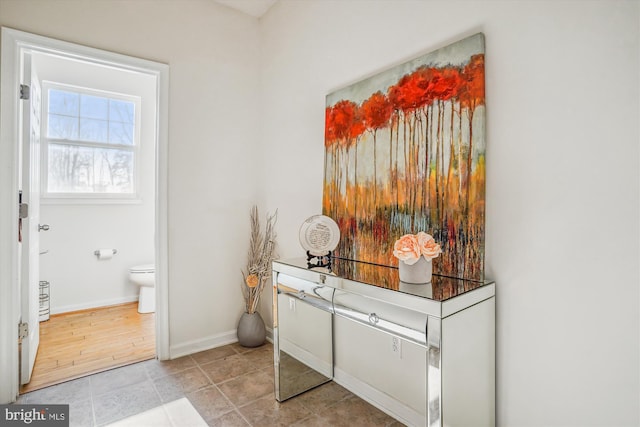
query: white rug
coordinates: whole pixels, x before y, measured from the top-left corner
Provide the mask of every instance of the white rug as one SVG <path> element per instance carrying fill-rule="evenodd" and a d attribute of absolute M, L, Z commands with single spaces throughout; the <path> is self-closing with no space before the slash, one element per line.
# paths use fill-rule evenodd
<path fill-rule="evenodd" d="M 108 425 L 107 427 L 207 427 L 207 424 L 200 415 L 187 398 L 181 398 L 181 399 L 173 401 L 141 413 L 132 416 Z"/>

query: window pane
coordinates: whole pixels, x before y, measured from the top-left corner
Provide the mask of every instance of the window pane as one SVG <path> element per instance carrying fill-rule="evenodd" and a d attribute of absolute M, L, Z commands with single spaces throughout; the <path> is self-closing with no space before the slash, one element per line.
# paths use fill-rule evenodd
<path fill-rule="evenodd" d="M 107 128 L 108 122 L 104 120 L 100 120 L 80 118 L 80 129 L 79 136 L 81 140 L 90 141 L 103 142 L 107 142 Z"/>
<path fill-rule="evenodd" d="M 47 135 L 49 138 L 72 139 L 78 139 L 78 119 L 74 117 L 63 116 L 54 114 L 48 114 L 48 124 Z"/>
<path fill-rule="evenodd" d="M 94 148 L 61 144 L 49 144 L 48 157 L 48 166 L 49 170 L 47 191 L 51 193 L 133 193 L 134 189 L 133 167 L 134 161 L 133 152 L 127 150 Z"/>
<path fill-rule="evenodd" d="M 118 122 L 109 122 L 109 142 L 111 143 L 133 145 L 133 135 L 134 125 L 126 123 Z"/>
<path fill-rule="evenodd" d="M 107 98 L 88 95 L 82 94 L 80 100 L 80 116 L 84 118 L 92 118 L 97 119 L 108 120 L 109 101 Z"/>
<path fill-rule="evenodd" d="M 110 108 L 109 116 L 111 121 L 116 121 L 128 123 L 134 123 L 134 116 L 135 106 L 133 102 L 117 100 L 111 99 L 109 104 Z"/>
<path fill-rule="evenodd" d="M 49 89 L 49 113 L 72 116 L 79 116 L 79 94 L 75 93 L 52 89 Z"/>

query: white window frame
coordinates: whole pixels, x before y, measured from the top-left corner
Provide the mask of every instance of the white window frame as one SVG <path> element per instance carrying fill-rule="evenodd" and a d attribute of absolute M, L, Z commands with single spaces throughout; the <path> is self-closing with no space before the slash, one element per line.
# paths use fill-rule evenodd
<path fill-rule="evenodd" d="M 140 203 L 140 179 L 141 125 L 141 98 L 137 96 L 54 82 L 43 80 L 42 85 L 43 107 L 41 124 L 41 203 L 46 204 L 119 204 Z M 48 138 L 48 117 L 49 89 L 59 90 L 126 101 L 134 103 L 134 138 L 133 145 L 104 143 L 92 141 Z M 76 193 L 48 192 L 48 161 L 49 143 L 65 144 L 91 148 L 124 149 L 132 152 L 133 158 L 133 191 L 129 193 Z"/>

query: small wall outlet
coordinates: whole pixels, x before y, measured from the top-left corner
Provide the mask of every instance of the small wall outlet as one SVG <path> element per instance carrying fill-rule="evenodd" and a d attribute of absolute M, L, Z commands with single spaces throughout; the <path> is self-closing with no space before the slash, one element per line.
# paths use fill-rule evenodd
<path fill-rule="evenodd" d="M 392 352 L 398 359 L 402 359 L 402 341 L 399 337 L 393 336 L 392 337 L 392 344 L 391 348 Z"/>

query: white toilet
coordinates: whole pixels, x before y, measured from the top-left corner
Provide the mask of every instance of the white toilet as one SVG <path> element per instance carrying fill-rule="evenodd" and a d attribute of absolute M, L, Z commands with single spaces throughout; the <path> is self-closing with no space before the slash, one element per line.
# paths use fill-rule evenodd
<path fill-rule="evenodd" d="M 129 279 L 131 282 L 140 286 L 138 309 L 138 313 L 150 313 L 155 312 L 155 266 L 152 264 L 147 264 L 143 265 L 135 266 L 129 269 Z"/>

